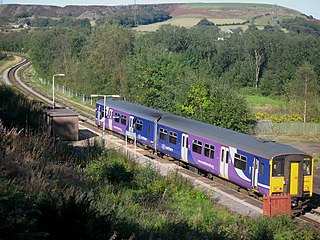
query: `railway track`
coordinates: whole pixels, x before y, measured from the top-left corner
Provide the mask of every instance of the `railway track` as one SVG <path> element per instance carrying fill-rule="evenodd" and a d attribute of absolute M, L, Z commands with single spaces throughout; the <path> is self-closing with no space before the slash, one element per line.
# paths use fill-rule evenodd
<path fill-rule="evenodd" d="M 312 218 L 313 217 L 304 216 L 300 216 L 297 218 L 301 221 L 306 222 L 313 225 L 315 228 L 320 229 L 320 223 L 319 221 Z"/>
<path fill-rule="evenodd" d="M 245 195 L 241 190 L 241 189 L 232 184 L 214 176 L 209 176 L 215 181 L 209 180 L 206 175 L 205 177 L 197 174 L 195 169 L 191 169 L 187 170 L 184 168 L 178 170 L 189 178 L 203 183 L 202 189 L 206 188 L 213 187 L 215 191 L 221 188 L 225 188 L 218 185 L 226 185 L 230 189 L 225 189 L 223 191 L 227 192 L 231 197 L 244 199 Z M 32 89 L 20 80 L 18 73 L 24 68 L 30 64 L 29 59 L 26 58 L 20 63 L 11 68 L 8 72 L 8 79 L 12 85 L 18 89 L 21 92 L 30 98 L 36 99 L 42 101 L 46 105 L 51 106 L 52 102 L 51 98 L 40 93 Z M 83 125 L 92 130 L 101 133 L 101 131 L 95 125 L 93 115 L 86 112 L 78 108 L 73 103 L 71 106 L 71 100 L 64 98 L 64 101 L 68 101 L 69 104 L 63 104 L 59 103 L 55 106 L 60 107 L 67 107 L 72 108 L 77 111 L 80 115 L 80 119 L 83 121 Z M 160 163 L 166 161 L 171 163 L 177 165 L 184 167 L 182 163 L 173 159 L 166 159 L 166 160 L 147 151 L 144 154 L 144 156 L 154 160 L 160 162 Z M 305 216 L 300 216 L 296 218 L 298 219 L 311 224 L 320 230 L 320 220 L 316 220 L 312 218 Z M 262 204 L 260 200 L 250 197 L 250 199 L 245 199 L 246 202 L 250 205 L 254 207 L 259 208 L 262 212 Z M 109 135 L 115 137 L 120 138 L 117 135 L 109 132 Z M 237 192 L 243 196 L 241 196 L 236 194 Z M 115 142 L 114 139 L 110 141 Z M 59 98 L 56 99 L 59 101 Z M 147 149 L 140 149 L 143 150 Z"/>
<path fill-rule="evenodd" d="M 23 56 L 23 61 L 9 69 L 6 76 L 8 80 L 11 84 L 13 86 L 29 98 L 38 100 L 49 106 L 52 102 L 53 101 L 49 98 L 44 96 L 40 93 L 31 88 L 22 81 L 20 79 L 19 75 L 19 71 L 25 68 L 30 64 L 30 60 L 28 58 L 24 57 Z M 62 104 L 57 106 L 62 107 Z"/>
<path fill-rule="evenodd" d="M 21 92 L 28 96 L 29 98 L 30 94 L 32 97 L 36 97 L 36 96 L 27 90 L 18 80 L 18 74 L 19 70 L 23 67 L 25 67 L 30 63 L 29 59 L 25 58 L 23 58 L 25 59 L 21 62 L 15 65 L 14 67 L 10 68 L 7 74 L 8 74 L 8 78 L 9 82 Z"/>
<path fill-rule="evenodd" d="M 52 105 L 52 96 L 48 96 L 48 94 L 41 92 L 36 91 L 28 86 L 24 82 L 20 80 L 19 75 L 18 73 L 24 69 L 29 65 L 30 65 L 30 61 L 29 59 L 24 57 L 24 60 L 18 64 L 9 69 L 7 73 L 7 78 L 11 85 L 18 89 L 18 90 L 29 98 L 35 99 L 40 101 L 44 103 L 47 107 L 51 107 Z M 93 115 L 81 110 L 75 106 L 80 104 L 74 102 L 71 100 L 61 96 L 57 97 L 58 95 L 57 93 L 56 95 L 57 101 L 55 101 L 55 106 L 58 108 L 66 107 L 71 108 L 75 110 L 81 114 L 80 116 L 83 121 L 85 121 L 89 119 L 93 122 L 94 120 Z M 59 100 L 63 99 L 63 103 Z M 66 102 L 70 103 L 68 104 L 64 103 Z M 93 112 L 95 111 L 91 109 Z"/>

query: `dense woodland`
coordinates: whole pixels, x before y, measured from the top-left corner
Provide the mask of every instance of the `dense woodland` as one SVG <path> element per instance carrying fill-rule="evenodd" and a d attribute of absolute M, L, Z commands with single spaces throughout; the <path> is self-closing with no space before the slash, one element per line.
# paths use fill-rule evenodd
<path fill-rule="evenodd" d="M 307 105 L 306 121 L 319 121 L 319 107 L 320 45 L 319 30 L 314 23 L 304 19 L 294 19 L 282 22 L 283 26 L 288 26 L 289 32 L 284 32 L 279 27 L 270 27 L 260 30 L 253 26 L 246 31 L 237 31 L 232 34 L 221 33 L 217 26 L 198 25 L 190 29 L 167 25 L 154 32 L 146 33 L 139 33 L 130 28 L 120 26 L 112 21 L 107 21 L 95 27 L 85 26 L 28 31 L 0 34 L 0 49 L 10 51 L 22 51 L 30 54 L 35 68 L 42 77 L 50 79 L 53 73 L 63 72 L 67 75 L 64 84 L 85 94 L 97 93 L 118 94 L 127 100 L 239 131 L 248 132 L 248 123 L 250 119 L 245 101 L 240 94 L 244 91 L 254 94 L 284 98 L 288 102 L 286 111 L 301 114 L 305 113 L 304 106 Z"/>

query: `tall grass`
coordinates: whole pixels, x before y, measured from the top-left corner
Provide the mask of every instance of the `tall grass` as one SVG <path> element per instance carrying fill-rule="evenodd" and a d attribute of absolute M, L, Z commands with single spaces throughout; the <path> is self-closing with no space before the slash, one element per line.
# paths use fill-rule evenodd
<path fill-rule="evenodd" d="M 262 217 L 256 220 L 230 213 L 227 209 L 215 202 L 214 193 L 209 197 L 201 191 L 194 188 L 190 182 L 181 178 L 176 172 L 172 172 L 168 177 L 162 177 L 152 165 L 143 166 L 135 164 L 113 150 L 106 150 L 99 159 L 89 163 L 86 168 L 88 175 L 98 185 L 102 186 L 99 199 L 95 204 L 101 212 L 108 212 L 112 211 L 115 215 L 114 229 L 119 239 L 126 239 L 134 236 L 138 239 L 280 239 L 287 235 L 292 239 L 298 237 L 302 239 L 310 239 L 320 236 L 318 231 L 310 233 L 307 226 L 298 224 L 287 217 L 266 218 Z M 110 172 L 112 168 L 114 172 L 111 178 Z M 305 233 L 305 237 L 301 233 Z"/>
<path fill-rule="evenodd" d="M 2 121 L 4 126 L 10 128 L 14 127 L 19 129 L 32 130 L 39 130 L 38 127 L 40 126 L 41 116 L 41 111 L 43 107 L 42 103 L 28 100 L 24 96 L 20 94 L 15 92 L 11 87 L 0 85 L 0 118 Z"/>

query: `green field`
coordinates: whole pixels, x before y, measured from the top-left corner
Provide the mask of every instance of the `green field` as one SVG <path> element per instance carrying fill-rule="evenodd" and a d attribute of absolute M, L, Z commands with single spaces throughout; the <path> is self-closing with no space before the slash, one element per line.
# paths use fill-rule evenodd
<path fill-rule="evenodd" d="M 283 100 L 279 99 L 275 99 L 268 97 L 261 96 L 255 95 L 244 95 L 242 96 L 246 99 L 249 108 L 252 113 L 261 112 L 265 112 L 271 114 L 277 113 L 281 112 L 281 111 L 285 105 L 285 103 Z"/>
<path fill-rule="evenodd" d="M 151 31 L 155 31 L 160 28 L 160 26 L 168 24 L 183 27 L 190 28 L 196 25 L 203 17 L 200 17 L 193 16 L 189 17 L 173 18 L 164 22 L 160 22 L 152 24 L 146 25 L 141 25 L 136 28 L 134 28 L 138 31 L 147 31 L 145 32 Z M 242 19 L 217 19 L 209 18 L 208 20 L 216 24 L 225 24 L 240 23 L 245 21 Z M 246 25 L 242 25 L 238 24 L 240 25 L 220 26 L 218 27 L 223 31 L 227 31 L 232 28 L 233 29 L 239 27 L 243 28 L 244 30 L 248 28 L 248 26 Z"/>
<path fill-rule="evenodd" d="M 161 25 L 168 24 L 189 28 L 197 24 L 201 19 L 206 18 L 210 21 L 218 25 L 231 24 L 240 24 L 238 25 L 217 26 L 224 32 L 228 32 L 232 29 L 240 28 L 245 31 L 248 27 L 248 24 L 242 25 L 241 23 L 251 20 L 259 29 L 263 29 L 267 25 L 276 25 L 277 23 L 273 18 L 273 12 L 274 4 L 238 3 L 192 3 L 181 5 L 176 14 L 169 20 L 164 22 L 141 26 L 135 28 L 139 31 L 156 31 Z M 284 8 L 277 6 L 279 10 Z"/>
<path fill-rule="evenodd" d="M 283 100 L 276 100 L 269 97 L 260 96 L 254 95 L 245 95 L 245 97 L 249 105 L 250 106 L 254 107 L 259 106 L 277 106 L 281 107 L 285 104 Z"/>
<path fill-rule="evenodd" d="M 13 57 L 9 57 L 8 59 L 2 60 L 0 62 L 0 73 L 1 73 L 6 69 L 16 64 L 20 61 L 21 61 L 21 58 L 17 56 Z"/>

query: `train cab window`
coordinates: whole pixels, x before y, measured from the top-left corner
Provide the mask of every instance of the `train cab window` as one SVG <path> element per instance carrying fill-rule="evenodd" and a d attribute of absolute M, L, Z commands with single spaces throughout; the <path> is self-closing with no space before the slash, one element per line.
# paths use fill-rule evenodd
<path fill-rule="evenodd" d="M 115 114 L 114 118 L 115 122 L 119 123 L 120 121 L 120 114 L 119 113 L 115 113 Z"/>
<path fill-rule="evenodd" d="M 266 170 L 264 170 L 265 166 L 263 162 L 262 164 L 260 161 L 259 166 L 259 174 L 260 176 L 264 175 L 264 171 Z"/>
<path fill-rule="evenodd" d="M 204 151 L 204 155 L 207 157 L 214 159 L 214 149 L 215 149 L 213 145 L 205 144 Z"/>
<path fill-rule="evenodd" d="M 235 153 L 234 162 L 234 167 L 240 169 L 244 171 L 246 170 L 247 161 L 247 157 L 239 154 Z"/>
<path fill-rule="evenodd" d="M 312 162 L 310 158 L 304 158 L 303 165 L 303 175 L 305 176 L 309 176 L 311 175 L 312 167 Z"/>
<path fill-rule="evenodd" d="M 167 139 L 167 130 L 161 128 L 159 129 L 160 135 L 159 136 L 161 140 L 166 141 Z"/>
<path fill-rule="evenodd" d="M 197 140 L 193 140 L 192 145 L 192 151 L 200 154 L 202 153 L 202 142 Z"/>
<path fill-rule="evenodd" d="M 126 116 L 125 115 L 121 115 L 121 123 L 122 125 L 126 125 Z"/>
<path fill-rule="evenodd" d="M 169 142 L 173 144 L 176 144 L 177 142 L 177 133 L 173 132 L 170 131 L 169 134 Z"/>
<path fill-rule="evenodd" d="M 283 177 L 284 175 L 284 169 L 285 157 L 277 157 L 273 159 L 272 170 L 272 176 L 275 177 Z"/>
<path fill-rule="evenodd" d="M 137 131 L 142 131 L 143 129 L 143 122 L 140 120 L 138 120 L 137 119 L 136 124 L 135 126 Z"/>

